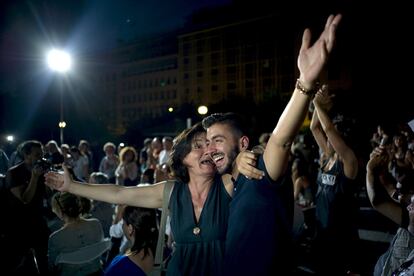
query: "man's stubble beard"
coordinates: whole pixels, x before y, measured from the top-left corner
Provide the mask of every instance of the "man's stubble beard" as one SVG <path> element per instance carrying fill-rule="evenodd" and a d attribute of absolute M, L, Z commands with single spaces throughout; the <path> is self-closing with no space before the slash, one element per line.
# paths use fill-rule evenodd
<path fill-rule="evenodd" d="M 227 164 L 222 170 L 218 170 L 218 172 L 220 175 L 227 174 L 232 174 L 233 164 L 236 158 L 240 151 L 237 145 L 235 145 L 231 151 L 227 154 L 228 163 Z"/>

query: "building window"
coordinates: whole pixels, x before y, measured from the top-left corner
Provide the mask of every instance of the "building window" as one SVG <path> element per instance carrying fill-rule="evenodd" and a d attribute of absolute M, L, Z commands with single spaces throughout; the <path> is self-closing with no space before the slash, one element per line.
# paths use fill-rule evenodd
<path fill-rule="evenodd" d="M 230 83 L 227 83 L 227 89 L 231 90 L 235 90 L 236 88 L 236 83 L 232 82 L 228 82 Z"/>
<path fill-rule="evenodd" d="M 246 64 L 245 67 L 245 77 L 248 78 L 254 78 L 255 76 L 255 64 L 251 63 L 250 64 Z"/>
<path fill-rule="evenodd" d="M 272 79 L 266 78 L 264 79 L 263 80 L 263 86 L 266 90 L 266 88 L 270 88 L 272 85 Z"/>
<path fill-rule="evenodd" d="M 197 66 L 203 66 L 204 57 L 202 56 L 197 56 Z"/>
<path fill-rule="evenodd" d="M 218 66 L 220 63 L 220 57 L 219 53 L 212 53 L 211 56 L 211 65 L 214 66 Z"/>
<path fill-rule="evenodd" d="M 188 56 L 190 52 L 191 46 L 191 44 L 190 43 L 186 43 L 184 44 L 183 45 L 183 54 L 184 56 Z"/>
<path fill-rule="evenodd" d="M 184 80 L 188 80 L 189 78 L 189 73 L 184 73 L 184 78 L 183 76 Z"/>
<path fill-rule="evenodd" d="M 227 67 L 227 75 L 228 79 L 233 80 L 237 79 L 236 78 L 236 72 L 237 74 L 236 66 L 231 66 Z"/>
<path fill-rule="evenodd" d="M 197 43 L 197 51 L 198 53 L 202 53 L 204 51 L 205 41 L 204 39 L 200 39 L 202 40 L 198 40 Z"/>
<path fill-rule="evenodd" d="M 231 50 L 227 50 L 226 55 L 226 60 L 227 64 L 234 64 L 236 63 L 237 55 L 237 50 L 235 49 L 229 49 Z"/>
<path fill-rule="evenodd" d="M 204 77 L 203 76 L 203 72 L 202 71 L 198 71 L 197 73 L 197 77 L 200 78 Z"/>
<path fill-rule="evenodd" d="M 245 83 L 245 87 L 246 89 L 254 87 L 253 86 L 253 81 L 251 80 L 246 80 Z"/>

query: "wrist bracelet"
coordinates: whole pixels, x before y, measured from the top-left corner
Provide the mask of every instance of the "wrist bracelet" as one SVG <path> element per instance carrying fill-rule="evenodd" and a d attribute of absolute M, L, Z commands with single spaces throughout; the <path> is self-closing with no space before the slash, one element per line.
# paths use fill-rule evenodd
<path fill-rule="evenodd" d="M 298 89 L 300 93 L 305 95 L 308 96 L 313 97 L 317 92 L 320 88 L 320 86 L 319 82 L 316 82 L 313 88 L 308 89 L 304 87 L 300 80 L 298 78 L 296 82 L 295 88 Z"/>

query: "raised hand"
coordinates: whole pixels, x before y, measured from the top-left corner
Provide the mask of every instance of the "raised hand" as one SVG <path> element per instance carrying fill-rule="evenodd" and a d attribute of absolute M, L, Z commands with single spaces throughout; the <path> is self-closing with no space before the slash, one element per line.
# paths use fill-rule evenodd
<path fill-rule="evenodd" d="M 326 110 L 330 110 L 331 109 L 333 105 L 333 101 L 334 95 L 330 95 L 328 90 L 328 86 L 327 85 L 323 85 L 319 91 L 317 92 L 313 101 L 314 105 L 322 108 Z"/>
<path fill-rule="evenodd" d="M 311 41 L 311 33 L 309 29 L 305 29 L 302 39 L 302 43 L 298 59 L 298 67 L 300 71 L 300 79 L 303 85 L 307 88 L 312 88 L 327 60 L 328 56 L 332 49 L 335 41 L 335 36 L 336 28 L 342 17 L 339 13 L 338 15 L 330 15 L 328 18 L 324 29 L 317 41 L 312 45 L 310 45 Z"/>
<path fill-rule="evenodd" d="M 45 184 L 49 187 L 56 190 L 61 191 L 69 191 L 69 188 L 73 180 L 66 166 L 63 166 L 64 172 L 65 173 L 57 172 L 49 171 L 49 172 L 45 174 Z"/>
<path fill-rule="evenodd" d="M 366 170 L 373 170 L 379 167 L 387 165 L 389 160 L 388 155 L 385 151 L 385 149 L 381 147 L 377 147 L 371 152 L 370 157 L 370 159 L 367 164 L 366 168 L 368 169 Z"/>

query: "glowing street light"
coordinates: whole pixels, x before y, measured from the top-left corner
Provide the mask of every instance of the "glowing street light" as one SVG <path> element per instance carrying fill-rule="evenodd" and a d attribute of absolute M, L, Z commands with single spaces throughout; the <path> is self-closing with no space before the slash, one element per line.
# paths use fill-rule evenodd
<path fill-rule="evenodd" d="M 47 61 L 49 68 L 55 71 L 62 73 L 68 72 L 70 70 L 72 63 L 70 55 L 66 52 L 61 50 L 53 49 L 51 50 L 50 50 L 47 56 Z"/>
<path fill-rule="evenodd" d="M 60 122 L 59 123 L 59 128 L 65 128 L 66 126 L 66 122 L 62 121 Z"/>
<path fill-rule="evenodd" d="M 61 50 L 53 49 L 48 52 L 47 57 L 47 63 L 50 69 L 59 73 L 63 74 L 67 72 L 71 69 L 72 62 L 71 57 L 67 52 Z M 65 124 L 63 116 L 64 115 L 63 108 L 63 87 L 61 87 L 60 96 L 60 120 L 59 124 L 60 132 L 60 143 L 64 144 L 63 131 L 66 126 L 66 122 Z"/>
<path fill-rule="evenodd" d="M 204 115 L 208 113 L 208 109 L 207 106 L 201 105 L 203 106 L 199 106 L 197 110 L 200 115 Z"/>
<path fill-rule="evenodd" d="M 168 110 L 170 113 L 174 111 L 174 108 L 173 107 L 169 107 Z"/>
<path fill-rule="evenodd" d="M 13 142 L 14 140 L 14 136 L 12 135 L 8 135 L 7 134 L 6 139 L 8 142 Z"/>

